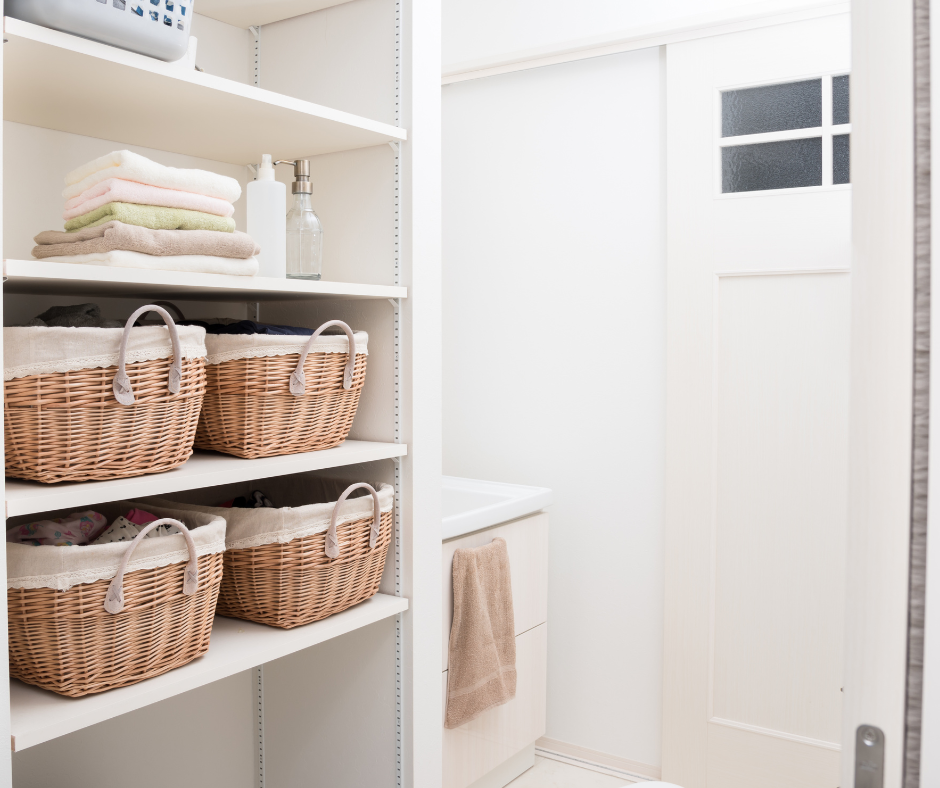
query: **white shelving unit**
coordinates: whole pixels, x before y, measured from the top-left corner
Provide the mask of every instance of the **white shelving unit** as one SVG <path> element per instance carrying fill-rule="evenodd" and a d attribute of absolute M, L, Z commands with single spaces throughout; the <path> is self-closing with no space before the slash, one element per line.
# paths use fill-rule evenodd
<path fill-rule="evenodd" d="M 4 292 L 22 294 L 128 297 L 212 301 L 302 301 L 320 299 L 343 300 L 394 299 L 407 298 L 407 287 L 319 281 L 288 280 L 260 277 L 233 276 L 216 274 L 199 274 L 23 260 L 5 260 L 3 264 Z"/>
<path fill-rule="evenodd" d="M 366 602 L 318 622 L 292 630 L 283 631 L 255 623 L 218 617 L 213 627 L 211 648 L 204 657 L 172 671 L 138 684 L 76 699 L 67 698 L 17 682 L 12 685 L 11 698 L 12 750 L 17 752 L 205 685 L 337 637 L 407 610 L 408 600 L 379 593 Z"/>
<path fill-rule="evenodd" d="M 257 159 L 259 143 L 277 159 L 289 159 L 355 149 L 405 140 L 408 134 L 401 128 L 206 73 L 199 72 L 18 20 L 4 17 L 4 119 L 19 123 L 236 164 L 250 163 Z M 98 89 L 78 90 L 76 85 L 102 86 Z"/>
<path fill-rule="evenodd" d="M 101 300 L 103 310 L 127 311 L 127 303 L 169 299 L 187 302 L 186 317 L 210 317 L 216 309 L 247 317 L 263 301 L 262 321 L 315 325 L 334 316 L 368 329 L 370 357 L 366 387 L 350 440 L 333 450 L 252 460 L 199 451 L 175 471 L 121 480 L 51 485 L 6 479 L 4 501 L 7 519 L 164 494 L 213 495 L 209 488 L 309 472 L 379 474 L 396 486 L 396 532 L 379 593 L 368 601 L 314 624 L 285 630 L 217 617 L 207 656 L 138 685 L 72 700 L 12 680 L 6 694 L 7 661 L 0 671 L 0 736 L 9 732 L 15 760 L 0 747 L 0 787 L 62 784 L 147 788 L 185 781 L 228 788 L 301 785 L 288 774 L 328 774 L 332 788 L 378 785 L 430 788 L 440 784 L 440 514 L 440 116 L 440 0 L 202 0 L 206 15 L 217 21 L 202 34 L 197 60 L 207 74 L 13 19 L 4 18 L 3 119 L 20 126 L 5 141 L 3 239 L 23 255 L 49 205 L 60 206 L 61 178 L 69 168 L 126 145 L 175 166 L 199 166 L 233 175 L 268 152 L 278 159 L 312 157 L 321 200 L 336 199 L 356 220 L 335 219 L 327 228 L 327 250 L 337 250 L 350 281 L 306 282 L 3 259 L 4 311 L 37 313 L 50 303 Z M 251 695 L 236 699 L 249 717 L 195 705 L 192 692 L 253 669 Z M 185 714 L 212 718 L 195 739 L 136 729 L 161 702 L 173 700 Z M 135 743 L 155 742 L 137 774 L 125 773 L 95 726 L 135 729 Z M 251 772 L 234 772 L 234 759 L 207 762 L 201 754 L 214 737 L 225 751 L 254 752 Z M 329 39 L 334 67 L 309 69 L 301 80 L 283 77 L 286 68 L 303 70 L 308 50 Z M 245 27 L 276 25 L 263 56 L 280 77 L 267 80 Z M 387 245 L 380 262 L 363 257 L 352 242 L 365 231 Z M 229 66 L 244 55 L 263 86 L 247 84 Z M 275 685 L 291 689 L 265 701 L 260 666 Z M 360 46 L 377 29 L 385 30 L 385 48 Z M 0 654 L 6 653 L 6 608 L 0 626 Z M 277 746 L 300 733 L 302 746 Z M 329 671 L 308 668 L 331 659 Z M 351 13 L 326 17 L 343 4 Z"/>
<path fill-rule="evenodd" d="M 67 483 L 52 485 L 13 479 L 6 479 L 6 517 L 12 517 L 74 507 L 82 508 L 98 503 L 160 495 L 175 492 L 339 467 L 402 457 L 407 454 L 407 446 L 400 444 L 348 440 L 339 447 L 322 451 L 255 459 L 242 459 L 213 452 L 196 451 L 185 464 L 169 472 L 114 480 Z"/>

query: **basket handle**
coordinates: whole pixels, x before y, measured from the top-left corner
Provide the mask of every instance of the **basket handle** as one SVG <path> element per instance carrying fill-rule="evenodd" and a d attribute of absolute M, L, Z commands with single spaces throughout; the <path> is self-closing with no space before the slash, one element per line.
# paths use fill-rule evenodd
<path fill-rule="evenodd" d="M 349 342 L 349 350 L 348 359 L 344 373 L 343 389 L 350 389 L 352 385 L 356 355 L 355 341 L 353 332 L 345 322 L 338 320 L 332 320 L 323 324 L 313 333 L 300 356 L 298 364 L 290 379 L 290 392 L 295 396 L 303 396 L 305 392 L 305 382 L 304 365 L 307 357 L 317 337 L 326 329 L 333 326 L 339 326 L 344 330 Z"/>
<path fill-rule="evenodd" d="M 148 532 L 161 525 L 169 524 L 177 527 L 185 538 L 190 559 L 184 572 L 183 594 L 191 596 L 197 592 L 199 580 L 198 573 L 198 558 L 194 541 L 188 528 L 178 520 L 170 518 L 163 518 L 147 523 L 130 544 L 123 557 L 117 573 L 109 585 L 104 604 L 104 609 L 111 614 L 120 613 L 124 607 L 123 580 L 132 555 L 138 545 Z"/>
<path fill-rule="evenodd" d="M 369 483 L 354 483 L 346 489 L 339 498 L 334 506 L 325 543 L 325 552 L 328 558 L 334 559 L 339 556 L 339 547 L 336 529 L 336 522 L 341 505 L 352 492 L 360 488 L 368 489 L 372 496 L 374 503 L 374 512 L 373 523 L 370 536 L 370 549 L 375 548 L 380 534 L 380 525 L 381 512 L 378 494 Z"/>
<path fill-rule="evenodd" d="M 126 351 L 131 329 L 139 316 L 150 311 L 155 312 L 161 316 L 166 324 L 169 331 L 174 355 L 168 378 L 168 390 L 173 394 L 178 394 L 181 386 L 182 372 L 182 355 L 179 337 L 176 325 L 167 311 L 159 306 L 153 304 L 140 307 L 128 319 L 123 332 L 119 354 L 118 371 L 115 376 L 112 386 L 115 398 L 122 405 L 134 405 L 135 399 L 131 383 L 125 369 L 126 357 Z"/>

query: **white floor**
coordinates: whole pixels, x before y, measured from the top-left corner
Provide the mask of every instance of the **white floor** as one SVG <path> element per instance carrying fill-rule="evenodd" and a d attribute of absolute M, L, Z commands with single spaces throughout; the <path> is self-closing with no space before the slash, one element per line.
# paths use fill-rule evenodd
<path fill-rule="evenodd" d="M 537 756 L 534 766 L 511 783 L 506 788 L 621 788 L 632 783 L 622 778 L 610 776 Z"/>

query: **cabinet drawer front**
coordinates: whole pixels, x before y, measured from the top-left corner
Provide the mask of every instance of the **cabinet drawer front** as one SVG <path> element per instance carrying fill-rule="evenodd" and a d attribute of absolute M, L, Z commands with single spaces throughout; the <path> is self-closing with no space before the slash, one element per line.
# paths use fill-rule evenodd
<path fill-rule="evenodd" d="M 443 731 L 443 788 L 465 788 L 473 783 L 545 734 L 546 718 L 546 686 L 547 624 L 543 624 L 516 637 L 517 693 L 512 701 L 489 710 L 470 722 L 458 728 Z M 445 710 L 447 675 L 446 670 L 443 675 Z"/>
<path fill-rule="evenodd" d="M 472 548 L 488 544 L 495 538 L 500 537 L 506 540 L 509 557 L 514 609 L 515 631 L 517 635 L 547 621 L 548 517 L 547 513 L 540 513 L 522 519 L 446 542 L 442 545 L 443 597 L 443 656 L 442 669 L 446 670 L 448 666 L 449 637 L 453 618 L 453 589 L 452 566 L 454 552 L 459 548 Z"/>

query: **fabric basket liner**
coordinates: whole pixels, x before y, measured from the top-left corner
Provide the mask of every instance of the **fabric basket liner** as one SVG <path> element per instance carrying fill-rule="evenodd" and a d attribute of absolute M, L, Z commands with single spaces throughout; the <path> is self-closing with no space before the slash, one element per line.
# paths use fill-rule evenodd
<path fill-rule="evenodd" d="M 226 550 L 242 549 L 277 543 L 284 543 L 328 530 L 335 502 L 319 503 L 296 507 L 247 509 L 211 507 L 194 504 L 181 504 L 170 501 L 160 500 L 157 504 L 162 507 L 178 506 L 182 509 L 225 518 L 227 524 L 225 536 Z M 374 512 L 374 503 L 370 494 L 347 499 L 343 504 L 337 525 L 365 518 L 371 518 Z M 374 485 L 378 493 L 381 513 L 392 511 L 394 496 L 393 487 L 388 484 Z"/>
<path fill-rule="evenodd" d="M 61 327 L 8 327 L 3 329 L 4 345 L 4 381 L 36 375 L 62 373 L 87 369 L 104 368 L 118 365 L 123 328 Z M 173 355 L 171 338 L 167 326 L 136 326 L 130 331 L 126 361 L 130 363 L 168 358 Z M 205 329 L 198 326 L 177 326 L 183 359 L 202 358 L 207 354 Z"/>
<path fill-rule="evenodd" d="M 73 586 L 113 578 L 130 543 L 123 541 L 104 544 L 66 547 L 46 545 L 37 546 L 7 543 L 7 588 L 48 588 L 65 591 Z M 160 518 L 169 517 L 179 520 L 189 528 L 199 556 L 223 552 L 226 544 L 226 522 L 223 517 L 213 514 L 151 503 L 127 501 L 104 507 L 115 511 L 142 508 Z M 185 539 L 181 534 L 142 539 L 128 566 L 128 572 L 167 566 L 171 564 L 188 562 L 190 558 Z"/>
<path fill-rule="evenodd" d="M 302 353 L 310 339 L 310 335 L 300 336 L 249 334 L 244 335 L 208 334 L 205 338 L 208 365 L 216 365 L 228 361 L 246 358 L 270 357 Z M 310 352 L 314 354 L 319 353 L 349 353 L 349 341 L 345 334 L 323 334 L 316 339 Z M 354 331 L 356 355 L 367 354 L 368 333 L 361 331 Z"/>

